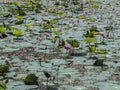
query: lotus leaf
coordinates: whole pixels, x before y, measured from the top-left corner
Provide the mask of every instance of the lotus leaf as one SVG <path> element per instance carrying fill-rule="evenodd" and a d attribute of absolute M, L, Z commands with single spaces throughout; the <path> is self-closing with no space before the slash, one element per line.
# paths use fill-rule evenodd
<path fill-rule="evenodd" d="M 15 18 L 19 20 L 23 20 L 23 16 L 15 16 Z"/>
<path fill-rule="evenodd" d="M 99 7 L 100 3 L 96 3 L 98 2 L 92 4 L 92 8 L 97 9 Z"/>
<path fill-rule="evenodd" d="M 107 54 L 107 50 L 105 49 L 97 49 L 95 52 L 98 54 Z"/>
<path fill-rule="evenodd" d="M 96 66 L 103 66 L 104 59 L 99 59 L 98 61 L 97 59 L 93 65 Z"/>
<path fill-rule="evenodd" d="M 90 29 L 90 31 L 97 31 L 97 27 L 96 26 L 92 26 Z"/>
<path fill-rule="evenodd" d="M 38 77 L 34 74 L 31 74 L 27 75 L 27 76 L 22 78 L 22 80 L 23 80 L 25 84 L 30 85 L 37 85 L 38 83 L 37 84 Z"/>
<path fill-rule="evenodd" d="M 54 33 L 56 35 L 60 35 L 60 31 L 59 30 L 55 30 Z"/>
<path fill-rule="evenodd" d="M 84 40 L 88 43 L 92 43 L 92 42 L 96 41 L 96 38 L 88 37 L 87 36 Z"/>
<path fill-rule="evenodd" d="M 94 37 L 95 34 L 92 32 L 87 32 L 85 35 L 85 37 L 92 37 L 90 38 Z"/>
<path fill-rule="evenodd" d="M 20 29 L 19 29 L 15 31 L 14 30 L 13 35 L 18 36 L 19 36 L 23 35 L 23 31 Z"/>
<path fill-rule="evenodd" d="M 27 14 L 19 7 L 17 7 L 17 11 L 20 16 L 25 16 Z"/>
<path fill-rule="evenodd" d="M 53 27 L 49 24 L 45 24 L 44 26 L 43 24 L 43 29 L 51 29 Z"/>
<path fill-rule="evenodd" d="M 23 22 L 23 20 L 19 20 L 21 21 L 16 21 L 15 23 L 16 25 L 24 23 Z"/>
<path fill-rule="evenodd" d="M 50 24 L 56 24 L 57 23 L 56 20 L 50 20 L 50 22 L 49 20 Z"/>
<path fill-rule="evenodd" d="M 96 48 L 96 46 L 94 45 L 90 45 L 89 48 L 89 52 L 95 52 Z"/>
<path fill-rule="evenodd" d="M 73 4 L 76 5 L 80 4 L 79 3 L 79 1 L 77 0 L 73 0 Z"/>
<path fill-rule="evenodd" d="M 32 27 L 34 25 L 32 24 L 25 24 L 25 27 L 28 28 Z"/>
<path fill-rule="evenodd" d="M 78 16 L 75 18 L 83 19 L 87 18 L 85 16 L 81 15 L 82 16 Z"/>
<path fill-rule="evenodd" d="M 21 3 L 18 1 L 14 1 L 14 5 L 19 6 L 20 6 Z"/>
<path fill-rule="evenodd" d="M 6 33 L 7 32 L 6 28 L 5 28 L 1 26 L 0 29 L 0 33 Z"/>
<path fill-rule="evenodd" d="M 73 7 L 72 5 L 70 8 L 71 11 L 74 11 L 75 9 L 74 5 Z"/>
<path fill-rule="evenodd" d="M 69 43 L 72 47 L 79 47 L 79 42 L 76 40 L 68 40 L 70 39 L 66 40 L 68 44 Z"/>
<path fill-rule="evenodd" d="M 60 16 L 65 12 L 63 10 L 59 10 L 55 13 L 58 14 Z"/>
<path fill-rule="evenodd" d="M 8 72 L 9 68 L 9 66 L 7 65 L 0 65 L 0 73 L 4 73 Z"/>
<path fill-rule="evenodd" d="M 1 81 L 0 82 L 0 90 L 7 90 L 7 88 L 6 84 Z"/>
<path fill-rule="evenodd" d="M 93 18 L 87 18 L 85 19 L 91 22 L 94 22 L 96 20 Z"/>

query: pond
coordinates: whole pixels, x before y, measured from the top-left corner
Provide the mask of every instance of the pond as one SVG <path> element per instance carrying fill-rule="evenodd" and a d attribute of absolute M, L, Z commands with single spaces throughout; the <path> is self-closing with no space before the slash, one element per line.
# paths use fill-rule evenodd
<path fill-rule="evenodd" d="M 120 86 L 120 31 L 119 33 L 120 27 L 120 9 L 119 0 L 20 0 L 22 1 L 16 0 L 13 2 L 1 2 L 0 5 L 0 90 L 119 90 Z"/>

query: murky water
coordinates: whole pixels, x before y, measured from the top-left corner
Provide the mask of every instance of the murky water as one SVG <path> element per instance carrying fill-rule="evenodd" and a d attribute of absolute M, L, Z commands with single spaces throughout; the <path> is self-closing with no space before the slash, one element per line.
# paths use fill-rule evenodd
<path fill-rule="evenodd" d="M 86 3 L 86 1 L 84 0 L 84 7 L 83 11 L 78 9 L 79 5 L 64 6 L 63 1 L 59 1 L 60 5 L 54 5 L 55 1 L 51 0 L 50 1 L 46 0 L 41 0 L 42 8 L 37 10 L 36 6 L 32 6 L 34 10 L 29 10 L 24 8 L 26 15 L 21 16 L 15 13 L 18 11 L 13 12 L 16 14 L 11 16 L 14 13 L 9 13 L 9 10 L 7 4 L 1 4 L 0 23 L 1 27 L 0 36 L 0 65 L 4 65 L 9 64 L 10 68 L 8 72 L 4 75 L 0 73 L 0 80 L 4 82 L 8 81 L 6 85 L 8 89 L 6 90 L 40 90 L 37 85 L 25 85 L 21 78 L 28 76 L 28 74 L 33 73 L 40 79 L 42 84 L 46 85 L 47 79 L 42 71 L 47 71 L 51 73 L 52 80 L 49 80 L 48 85 L 54 87 L 58 88 L 58 90 L 119 90 L 120 86 L 120 59 L 119 61 L 120 55 L 119 51 L 120 47 L 120 39 L 119 41 L 120 35 L 119 29 L 120 21 L 120 10 L 119 12 L 120 6 L 118 0 L 97 0 L 97 2 L 93 1 Z M 91 32 L 90 30 L 91 26 L 96 26 L 98 31 L 96 32 L 102 32 L 105 36 L 96 34 L 94 36 L 96 40 L 90 41 L 88 38 L 88 43 L 86 39 L 85 41 L 87 31 Z M 103 65 L 97 66 L 93 65 L 97 59 L 99 60 L 104 59 Z M 26 1 L 26 2 L 15 3 L 21 6 L 21 5 L 28 4 L 32 5 L 31 3 Z M 60 46 L 60 42 L 71 45 L 70 47 L 66 47 Z M 91 52 L 89 46 L 95 46 L 96 50 Z M 112 26 L 112 30 L 105 30 L 106 27 L 111 28 L 108 26 Z M 13 4 L 9 4 L 10 9 L 16 6 Z M 71 43 L 66 40 L 73 40 Z M 8 36 L 4 39 L 4 34 Z M 6 29 L 3 32 L 3 27 Z M 19 23 L 20 20 L 23 23 Z M 78 44 L 79 42 L 79 46 L 75 46 Z M 53 88 L 49 90 L 54 90 Z M 6 7 L 2 6 L 6 5 Z M 4 26 L 3 21 L 5 24 Z M 7 16 L 3 15 L 9 15 Z"/>

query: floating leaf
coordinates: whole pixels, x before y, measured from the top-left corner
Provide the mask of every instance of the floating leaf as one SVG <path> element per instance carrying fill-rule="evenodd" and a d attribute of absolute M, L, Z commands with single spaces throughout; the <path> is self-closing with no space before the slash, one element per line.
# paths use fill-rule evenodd
<path fill-rule="evenodd" d="M 93 65 L 96 66 L 103 66 L 104 59 L 99 59 L 98 61 L 97 59 Z"/>
<path fill-rule="evenodd" d="M 72 47 L 79 47 L 79 42 L 76 40 L 68 40 L 70 39 L 66 40 L 68 44 L 69 43 Z"/>
<path fill-rule="evenodd" d="M 7 65 L 0 65 L 0 73 L 4 73 L 8 72 L 9 68 L 9 66 Z"/>
<path fill-rule="evenodd" d="M 34 74 L 31 74 L 27 75 L 27 76 L 22 78 L 22 79 L 26 85 L 37 85 L 38 83 L 37 84 L 38 77 Z"/>
<path fill-rule="evenodd" d="M 13 26 L 9 26 L 9 30 L 16 30 L 17 28 Z"/>
<path fill-rule="evenodd" d="M 43 27 L 43 29 L 51 29 L 52 27 L 52 25 L 48 24 L 44 24 Z"/>
<path fill-rule="evenodd" d="M 1 81 L 0 82 L 0 90 L 7 90 L 7 88 L 6 84 Z"/>
<path fill-rule="evenodd" d="M 25 27 L 28 28 L 32 27 L 34 25 L 32 24 L 25 24 Z"/>
<path fill-rule="evenodd" d="M 93 18 L 87 18 L 85 19 L 91 22 L 94 22 L 96 20 Z"/>
<path fill-rule="evenodd" d="M 100 2 L 95 2 L 92 4 L 92 8 L 96 9 L 99 8 Z"/>
<path fill-rule="evenodd" d="M 74 11 L 75 9 L 74 5 L 73 7 L 72 5 L 70 8 L 71 11 Z"/>
<path fill-rule="evenodd" d="M 94 37 L 94 33 L 90 32 L 87 32 L 85 35 L 85 37 L 92 37 L 90 38 Z"/>
<path fill-rule="evenodd" d="M 88 37 L 87 36 L 84 40 L 88 43 L 92 43 L 92 42 L 96 41 L 96 38 Z"/>
<path fill-rule="evenodd" d="M 58 14 L 60 16 L 65 12 L 63 10 L 59 10 L 55 13 Z"/>
<path fill-rule="evenodd" d="M 107 50 L 105 49 L 97 49 L 95 52 L 98 54 L 107 54 Z"/>
<path fill-rule="evenodd" d="M 5 29 L 2 25 L 0 28 L 0 33 L 6 33 L 7 32 L 6 27 Z"/>
<path fill-rule="evenodd" d="M 55 30 L 54 33 L 56 35 L 60 35 L 60 31 L 59 30 Z"/>
<path fill-rule="evenodd" d="M 78 16 L 75 18 L 83 19 L 87 18 L 85 16 L 81 15 L 82 16 Z"/>
<path fill-rule="evenodd" d="M 23 20 L 19 20 L 21 21 L 16 21 L 15 23 L 16 25 L 24 23 L 23 22 Z"/>
<path fill-rule="evenodd" d="M 50 20 L 50 22 L 49 20 L 50 24 L 56 24 L 58 22 L 55 20 Z"/>
<path fill-rule="evenodd" d="M 89 48 L 89 52 L 95 52 L 96 48 L 96 46 L 94 45 L 90 45 Z"/>
<path fill-rule="evenodd" d="M 94 35 L 98 35 L 98 31 L 91 31 L 90 33 Z"/>
<path fill-rule="evenodd" d="M 13 35 L 18 36 L 19 36 L 23 35 L 23 31 L 20 29 L 19 29 L 15 31 L 14 30 Z"/>
<path fill-rule="evenodd" d="M 20 16 L 25 16 L 27 14 L 19 7 L 17 7 L 17 11 Z"/>
<path fill-rule="evenodd" d="M 97 27 L 96 26 L 92 26 L 90 29 L 91 33 L 93 31 L 97 31 Z"/>
<path fill-rule="evenodd" d="M 14 5 L 19 6 L 20 6 L 20 2 L 18 1 L 14 1 Z"/>
<path fill-rule="evenodd" d="M 23 20 L 23 16 L 18 16 L 20 15 L 14 17 L 19 20 Z"/>
<path fill-rule="evenodd" d="M 73 2 L 71 2 L 75 5 L 78 5 L 79 3 L 79 1 L 77 0 L 73 0 Z"/>

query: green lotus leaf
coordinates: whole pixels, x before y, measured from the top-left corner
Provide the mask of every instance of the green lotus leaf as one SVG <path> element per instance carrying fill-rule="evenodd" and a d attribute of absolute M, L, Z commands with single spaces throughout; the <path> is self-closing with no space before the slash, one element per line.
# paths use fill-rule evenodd
<path fill-rule="evenodd" d="M 85 19 L 86 17 L 82 15 L 80 16 L 76 16 L 76 18 L 81 19 Z"/>
<path fill-rule="evenodd" d="M 91 22 L 94 22 L 96 20 L 93 18 L 87 18 L 85 19 Z"/>
<path fill-rule="evenodd" d="M 97 49 L 95 52 L 98 54 L 107 54 L 107 50 L 105 49 Z"/>
<path fill-rule="evenodd" d="M 97 27 L 96 26 L 92 26 L 90 29 L 91 33 L 93 31 L 97 31 Z"/>
<path fill-rule="evenodd" d="M 49 20 L 50 24 L 56 24 L 58 22 L 55 20 L 50 20 L 50 22 Z"/>
<path fill-rule="evenodd" d="M 100 3 L 98 2 L 96 2 L 92 4 L 92 8 L 96 9 L 99 8 Z"/>
<path fill-rule="evenodd" d="M 20 15 L 14 17 L 18 20 L 23 20 L 23 16 L 18 16 Z"/>
<path fill-rule="evenodd" d="M 25 24 L 25 27 L 28 28 L 32 27 L 34 25 L 32 24 Z"/>
<path fill-rule="evenodd" d="M 0 90 L 7 90 L 7 88 L 6 84 L 1 81 L 0 82 Z"/>
<path fill-rule="evenodd" d="M 59 10 L 55 13 L 58 14 L 59 16 L 63 15 L 64 11 L 63 10 Z"/>
<path fill-rule="evenodd" d="M 21 3 L 18 1 L 14 1 L 14 5 L 19 6 L 20 6 Z"/>
<path fill-rule="evenodd" d="M 0 33 L 6 33 L 7 32 L 6 27 L 5 29 L 2 25 L 0 28 Z"/>
<path fill-rule="evenodd" d="M 25 84 L 28 85 L 37 85 L 38 83 L 37 84 L 38 77 L 34 74 L 31 74 L 27 75 L 27 76 L 22 78 L 22 82 L 23 80 Z"/>
<path fill-rule="evenodd" d="M 91 43 L 96 41 L 96 38 L 88 37 L 87 36 L 84 40 L 88 43 Z"/>
<path fill-rule="evenodd" d="M 16 21 L 15 24 L 18 25 L 23 23 L 23 20 L 18 20 L 20 21 Z"/>
<path fill-rule="evenodd" d="M 93 65 L 96 66 L 103 66 L 104 59 L 99 59 L 98 61 L 97 59 Z"/>
<path fill-rule="evenodd" d="M 17 7 L 17 11 L 20 16 L 25 16 L 26 14 L 24 10 L 23 10 L 19 7 Z"/>
<path fill-rule="evenodd" d="M 92 32 L 87 32 L 85 35 L 85 37 L 92 37 L 90 38 L 94 37 L 94 33 Z"/>
<path fill-rule="evenodd" d="M 73 0 L 73 4 L 76 5 L 80 4 L 79 3 L 79 1 L 77 0 Z"/>
<path fill-rule="evenodd" d="M 45 24 L 43 27 L 43 29 L 51 29 L 52 27 L 53 26 L 49 24 Z"/>
<path fill-rule="evenodd" d="M 70 30 L 71 28 L 70 27 L 66 27 L 65 30 Z"/>
<path fill-rule="evenodd" d="M 14 9 L 14 6 L 10 5 L 6 6 L 8 7 L 8 11 L 11 13 L 16 15 L 17 14 L 17 10 Z"/>
<path fill-rule="evenodd" d="M 98 31 L 91 31 L 90 33 L 94 35 L 98 35 Z"/>
<path fill-rule="evenodd" d="M 9 30 L 13 30 L 13 31 L 17 29 L 17 28 L 13 26 L 9 26 Z"/>
<path fill-rule="evenodd" d="M 94 45 L 90 45 L 89 48 L 89 52 L 95 52 L 96 48 L 96 46 Z"/>
<path fill-rule="evenodd" d="M 73 7 L 72 5 L 70 8 L 71 11 L 74 11 L 75 9 L 74 5 Z"/>
<path fill-rule="evenodd" d="M 23 35 L 23 31 L 20 29 L 19 29 L 15 31 L 14 30 L 13 35 L 18 36 L 19 36 Z"/>
<path fill-rule="evenodd" d="M 59 30 L 55 30 L 54 33 L 56 35 L 60 35 L 60 31 Z"/>
<path fill-rule="evenodd" d="M 9 71 L 9 66 L 7 65 L 0 65 L 0 73 L 5 73 Z"/>
<path fill-rule="evenodd" d="M 67 41 L 66 39 L 67 43 L 68 43 L 73 47 L 79 47 L 79 42 L 76 40 L 72 40 L 68 39 Z"/>

